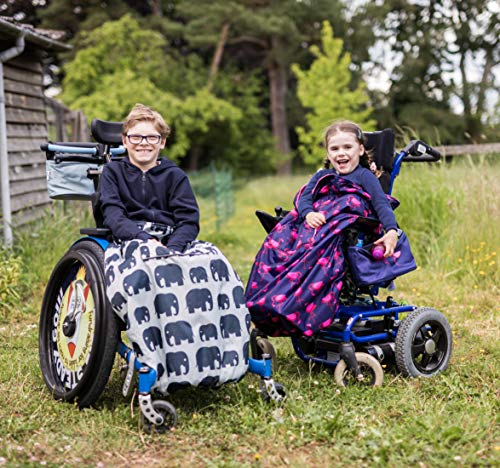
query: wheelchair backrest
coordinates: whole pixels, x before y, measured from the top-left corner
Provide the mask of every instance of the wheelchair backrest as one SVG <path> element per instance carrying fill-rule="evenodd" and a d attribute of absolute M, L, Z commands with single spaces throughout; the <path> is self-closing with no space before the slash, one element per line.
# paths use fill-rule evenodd
<path fill-rule="evenodd" d="M 395 150 L 395 138 L 394 131 L 389 128 L 380 131 L 368 132 L 364 132 L 366 143 L 366 148 L 372 151 L 375 164 L 379 170 L 383 171 L 381 176 L 379 177 L 379 181 L 385 193 L 388 193 L 390 189 L 391 177 L 393 166 Z"/>

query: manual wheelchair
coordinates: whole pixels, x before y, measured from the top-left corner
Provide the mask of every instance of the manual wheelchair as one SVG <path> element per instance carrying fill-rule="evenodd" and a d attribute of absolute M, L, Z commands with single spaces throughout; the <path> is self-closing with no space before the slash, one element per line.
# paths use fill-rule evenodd
<path fill-rule="evenodd" d="M 393 281 L 386 281 L 375 284 L 361 284 L 354 276 L 346 256 L 346 268 L 339 300 L 339 308 L 331 324 L 310 337 L 296 335 L 291 337 L 293 348 L 298 357 L 306 362 L 315 363 L 334 369 L 334 378 L 337 384 L 344 387 L 356 383 L 371 386 L 382 385 L 384 374 L 383 367 L 395 367 L 402 375 L 412 377 L 431 377 L 447 368 L 452 350 L 452 332 L 446 317 L 435 309 L 397 303 L 391 295 L 381 301 L 377 297 L 381 288 L 393 289 Z M 394 151 L 394 133 L 391 128 L 381 131 L 365 133 L 367 148 L 371 149 L 377 168 L 385 170 L 379 180 L 385 193 L 391 194 L 394 182 L 400 171 L 402 162 L 434 162 L 440 159 L 440 153 L 422 141 L 411 141 L 399 154 Z M 344 235 L 343 253 L 361 237 L 366 242 L 374 241 L 376 237 L 369 238 L 380 223 L 377 219 L 361 217 Z M 252 332 L 252 350 L 255 355 L 264 352 L 270 355 L 276 364 L 276 351 L 265 332 L 255 328 Z M 277 206 L 274 215 L 261 211 L 255 213 L 267 233 L 271 232 L 275 227 L 289 212 Z"/>
<path fill-rule="evenodd" d="M 83 238 L 77 239 L 54 268 L 44 294 L 39 325 L 39 354 L 41 371 L 45 382 L 55 399 L 75 403 L 81 408 L 93 405 L 101 396 L 109 380 L 117 351 L 126 363 L 121 371 L 124 377 L 123 396 L 130 395 L 136 371 L 138 373 L 137 388 L 143 428 L 149 432 L 163 432 L 176 425 L 178 417 L 174 406 L 166 400 L 152 398 L 152 390 L 157 378 L 156 370 L 142 364 L 134 349 L 126 345 L 121 338 L 124 325 L 112 309 L 106 295 L 106 284 L 104 270 L 104 252 L 112 239 L 110 230 L 103 227 L 103 219 L 99 204 L 99 178 L 103 165 L 116 158 L 123 157 L 125 150 L 121 145 L 121 123 L 96 120 L 92 122 L 91 131 L 96 143 L 50 143 L 40 146 L 46 153 L 48 166 L 49 196 L 58 199 L 82 199 L 91 200 L 96 227 L 80 229 Z M 285 398 L 285 391 L 283 386 L 273 381 L 271 358 L 267 353 L 260 353 L 258 359 L 248 358 L 248 370 L 261 377 L 259 388 L 264 400 L 280 402 Z"/>

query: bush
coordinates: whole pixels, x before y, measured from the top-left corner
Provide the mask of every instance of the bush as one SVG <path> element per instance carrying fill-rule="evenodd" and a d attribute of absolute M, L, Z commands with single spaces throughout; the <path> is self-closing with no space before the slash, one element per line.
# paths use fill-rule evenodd
<path fill-rule="evenodd" d="M 0 252 L 0 321 L 3 321 L 7 317 L 8 311 L 12 308 L 18 308 L 21 303 L 21 286 L 22 262 L 20 258 L 15 255 L 11 254 L 7 251 L 2 249 Z"/>

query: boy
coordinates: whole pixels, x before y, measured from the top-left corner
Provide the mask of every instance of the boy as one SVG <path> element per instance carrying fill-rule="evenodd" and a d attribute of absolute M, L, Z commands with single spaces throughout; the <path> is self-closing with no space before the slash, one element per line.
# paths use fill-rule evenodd
<path fill-rule="evenodd" d="M 171 161 L 159 157 L 160 150 L 164 148 L 170 129 L 159 113 L 148 107 L 137 103 L 127 117 L 123 125 L 122 140 L 129 156 L 120 161 L 114 161 L 104 166 L 100 184 L 100 196 L 105 226 L 110 228 L 114 237 L 123 241 L 135 239 L 157 239 L 172 250 L 182 252 L 187 244 L 195 240 L 199 231 L 199 208 L 186 174 Z"/>

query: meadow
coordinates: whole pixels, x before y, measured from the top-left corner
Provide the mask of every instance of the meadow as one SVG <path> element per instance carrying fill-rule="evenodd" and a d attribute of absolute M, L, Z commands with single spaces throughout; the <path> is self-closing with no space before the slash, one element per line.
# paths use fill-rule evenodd
<path fill-rule="evenodd" d="M 279 368 L 274 378 L 287 387 L 287 402 L 281 407 L 264 403 L 257 394 L 258 378 L 248 375 L 240 383 L 226 385 L 217 390 L 186 389 L 169 397 L 179 412 L 179 423 L 175 430 L 163 435 L 146 435 L 139 429 L 137 400 L 122 398 L 118 357 L 108 386 L 96 407 L 79 411 L 76 406 L 54 401 L 44 385 L 38 362 L 38 318 L 43 290 L 53 266 L 77 237 L 80 226 L 92 224 L 87 207 L 77 204 L 64 211 L 58 206 L 40 224 L 17 235 L 15 254 L 8 259 L 4 252 L 0 257 L 0 466 L 49 466 L 257 466 L 498 466 L 500 462 L 498 366 L 500 353 L 498 343 L 500 220 L 500 166 L 498 157 L 463 158 L 452 164 L 406 164 L 397 180 L 394 194 L 402 203 L 395 213 L 401 227 L 407 232 L 419 269 L 397 280 L 395 299 L 438 309 L 446 315 L 453 330 L 453 355 L 447 371 L 431 379 L 407 379 L 392 371 L 386 373 L 382 388 L 336 387 L 330 370 L 304 364 L 294 353 L 288 339 L 271 339 L 278 351 Z M 289 209 L 294 194 L 309 176 L 305 174 L 283 179 L 272 177 L 237 182 L 236 213 L 217 233 L 213 228 L 212 204 L 200 198 L 203 223 L 200 237 L 219 245 L 244 280 L 248 277 L 254 256 L 266 235 L 254 215 L 256 208 L 272 212 L 277 204 Z"/>

